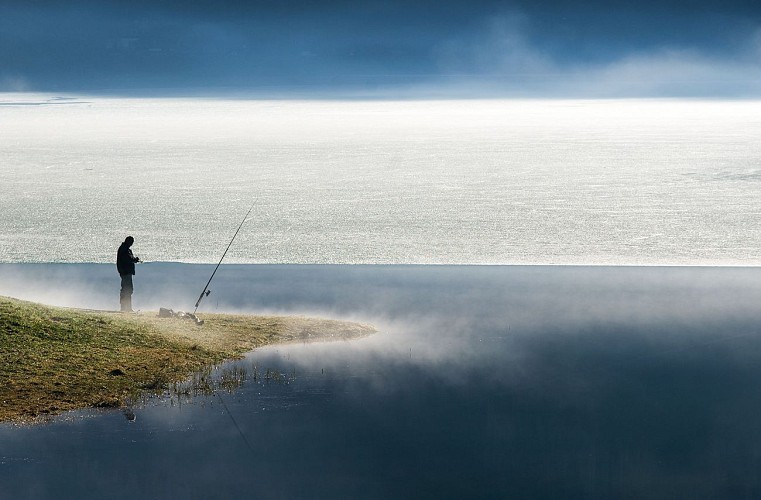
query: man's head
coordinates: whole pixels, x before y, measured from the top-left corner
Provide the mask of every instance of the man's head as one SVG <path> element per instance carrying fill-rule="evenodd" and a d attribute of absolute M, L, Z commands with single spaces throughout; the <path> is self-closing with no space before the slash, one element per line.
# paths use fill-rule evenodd
<path fill-rule="evenodd" d="M 134 238 L 131 236 L 127 236 L 124 242 L 128 247 L 132 245 L 134 242 Z"/>

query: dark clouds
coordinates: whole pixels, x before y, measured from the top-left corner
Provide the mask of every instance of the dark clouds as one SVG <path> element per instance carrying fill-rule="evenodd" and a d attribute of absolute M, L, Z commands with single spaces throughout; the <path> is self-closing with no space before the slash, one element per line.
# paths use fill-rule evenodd
<path fill-rule="evenodd" d="M 761 62 L 761 6 L 750 1 L 670 3 L 649 1 L 573 2 L 560 0 L 501 2 L 409 2 L 155 1 L 93 2 L 4 1 L 0 6 L 0 90 L 83 91 L 141 93 L 199 90 L 210 92 L 237 90 L 267 93 L 411 91 L 424 92 L 515 94 L 669 94 L 748 95 L 760 90 L 754 85 Z M 626 85 L 616 84 L 618 69 L 631 67 L 634 60 L 649 83 L 632 85 L 629 72 Z M 686 63 L 685 77 L 669 76 L 666 82 L 648 69 L 674 68 Z M 715 82 L 710 85 L 695 85 L 696 80 Z M 608 83 L 602 91 L 598 82 Z"/>

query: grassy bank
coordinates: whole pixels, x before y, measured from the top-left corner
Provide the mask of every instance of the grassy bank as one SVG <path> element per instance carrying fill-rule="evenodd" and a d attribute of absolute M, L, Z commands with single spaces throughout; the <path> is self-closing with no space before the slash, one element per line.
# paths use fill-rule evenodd
<path fill-rule="evenodd" d="M 227 359 L 236 358 L 257 347 L 275 343 L 351 339 L 375 332 L 372 327 L 354 323 L 297 317 L 271 317 L 219 314 L 204 314 L 205 325 L 199 327 L 189 320 L 174 318 L 158 318 L 156 312 L 130 315 L 52 307 L 0 296 L 0 421 L 31 419 L 72 409 L 91 407 L 117 407 L 144 392 L 158 392 L 172 383 L 186 379 L 194 372 Z"/>

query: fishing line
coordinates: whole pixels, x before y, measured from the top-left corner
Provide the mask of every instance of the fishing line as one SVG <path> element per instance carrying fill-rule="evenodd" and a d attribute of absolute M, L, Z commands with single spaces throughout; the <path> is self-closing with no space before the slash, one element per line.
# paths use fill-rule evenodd
<path fill-rule="evenodd" d="M 209 285 L 236 237 L 254 207 L 256 202 L 254 202 L 251 206 L 238 227 L 219 261 L 195 304 L 195 308 L 193 314 L 195 314 L 203 298 L 212 292 L 208 289 Z"/>
<path fill-rule="evenodd" d="M 255 452 L 252 446 L 249 442 L 242 430 L 235 419 L 221 396 L 218 391 L 214 391 L 223 406 L 234 425 L 243 440 L 248 448 L 253 453 Z"/>

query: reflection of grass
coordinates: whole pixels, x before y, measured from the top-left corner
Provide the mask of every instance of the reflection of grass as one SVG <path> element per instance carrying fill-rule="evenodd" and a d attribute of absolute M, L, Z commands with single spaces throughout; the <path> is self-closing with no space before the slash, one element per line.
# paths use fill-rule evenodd
<path fill-rule="evenodd" d="M 295 370 L 290 374 L 281 372 L 275 369 L 267 369 L 261 372 L 258 366 L 252 364 L 251 369 L 237 365 L 229 368 L 217 369 L 213 370 L 209 367 L 195 373 L 190 378 L 183 381 L 173 383 L 166 394 L 170 399 L 176 398 L 178 402 L 184 401 L 190 401 L 196 396 L 209 396 L 219 389 L 231 393 L 240 387 L 250 378 L 256 383 L 265 384 L 270 383 L 289 384 L 295 380 Z"/>
<path fill-rule="evenodd" d="M 241 386 L 245 382 L 246 376 L 246 372 L 243 368 L 237 367 L 223 370 L 221 376 L 219 386 L 229 392 L 231 392 Z"/>
<path fill-rule="evenodd" d="M 23 420 L 83 407 L 117 407 L 145 392 L 159 393 L 193 374 L 198 386 L 207 385 L 212 392 L 216 386 L 209 380 L 209 367 L 225 359 L 236 358 L 256 347 L 274 343 L 355 338 L 372 333 L 373 327 L 352 323 L 296 317 L 268 317 L 216 314 L 204 315 L 205 325 L 200 328 L 188 320 L 158 318 L 155 313 L 128 315 L 59 308 L 0 297 L 0 420 Z M 221 387 L 230 390 L 244 381 L 247 373 L 233 370 L 221 377 Z M 263 375 L 255 372 L 255 378 Z"/>

